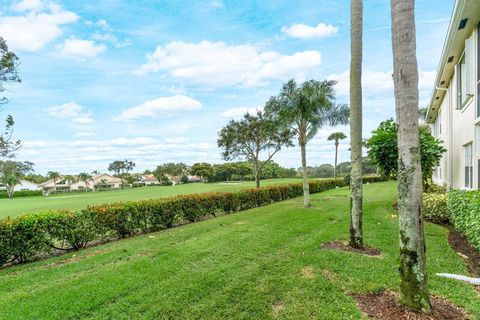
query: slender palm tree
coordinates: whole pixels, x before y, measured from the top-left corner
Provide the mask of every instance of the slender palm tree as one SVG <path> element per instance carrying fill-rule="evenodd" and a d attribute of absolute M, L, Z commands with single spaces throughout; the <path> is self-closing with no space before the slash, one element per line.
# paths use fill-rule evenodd
<path fill-rule="evenodd" d="M 418 68 L 416 56 L 416 38 L 414 14 L 414 0 L 391 0 L 392 37 L 395 99 L 398 128 L 398 201 L 400 244 L 400 302 L 409 307 L 427 313 L 431 312 L 431 306 L 428 289 L 426 267 L 425 244 L 422 213 L 422 195 L 423 191 L 420 153 L 418 116 L 419 112 L 418 105 L 419 98 L 418 85 Z"/>
<path fill-rule="evenodd" d="M 279 125 L 286 127 L 296 134 L 301 151 L 301 158 L 303 174 L 304 207 L 310 207 L 310 197 L 306 157 L 306 146 L 309 140 L 313 138 L 320 128 L 328 125 L 333 126 L 340 124 L 347 124 L 349 117 L 349 109 L 346 104 L 336 104 L 334 86 L 337 81 L 329 80 L 319 81 L 311 80 L 298 85 L 293 79 L 284 84 L 280 94 L 270 98 L 265 107 L 267 115 L 278 121 Z"/>
<path fill-rule="evenodd" d="M 78 175 L 79 181 L 83 181 L 85 186 L 85 191 L 89 190 L 88 189 L 88 181 L 93 181 L 92 178 L 92 176 L 90 174 L 83 172 Z"/>
<path fill-rule="evenodd" d="M 48 179 L 49 179 L 53 180 L 54 186 L 54 192 L 58 191 L 57 190 L 57 185 L 56 187 L 57 180 L 60 176 L 60 174 L 58 172 L 50 171 L 47 174 Z"/>
<path fill-rule="evenodd" d="M 363 0 L 351 0 L 351 54 L 350 77 L 350 104 L 351 108 L 350 121 L 350 138 L 351 160 L 350 183 L 350 245 L 355 248 L 363 248 L 363 232 L 362 228 L 363 218 L 363 194 L 362 161 L 362 86 L 361 82 L 362 68 L 362 48 L 363 44 L 362 40 L 363 30 Z"/>
<path fill-rule="evenodd" d="M 335 155 L 334 174 L 334 179 L 338 178 L 337 177 L 337 175 L 336 168 L 337 170 L 338 153 L 339 141 L 344 139 L 348 137 L 343 133 L 341 132 L 334 132 L 336 133 L 332 133 L 327 139 L 327 140 L 332 141 L 334 141 L 335 147 Z"/>

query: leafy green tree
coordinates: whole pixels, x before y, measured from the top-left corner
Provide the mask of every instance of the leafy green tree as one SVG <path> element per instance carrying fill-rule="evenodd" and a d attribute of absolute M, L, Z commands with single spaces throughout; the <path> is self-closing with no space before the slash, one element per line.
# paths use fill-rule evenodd
<path fill-rule="evenodd" d="M 88 183 L 89 181 L 93 181 L 92 177 L 93 176 L 87 173 L 83 172 L 78 175 L 78 177 L 79 181 L 83 181 L 84 183 L 85 188 L 85 192 L 88 191 Z M 93 190 L 94 192 L 94 189 Z"/>
<path fill-rule="evenodd" d="M 0 38 L 0 104 L 6 103 L 9 100 L 2 94 L 6 89 L 5 84 L 21 81 L 18 72 L 19 59 L 13 52 L 9 51 L 6 41 L 1 36 Z M 0 156 L 10 158 L 8 157 L 13 157 L 13 153 L 21 147 L 21 141 L 19 140 L 13 141 L 13 135 L 14 121 L 12 116 L 8 115 L 5 121 L 5 126 L 4 133 L 0 135 Z"/>
<path fill-rule="evenodd" d="M 47 176 L 49 180 L 53 180 L 54 186 L 54 192 L 58 191 L 57 190 L 56 188 L 57 180 L 60 176 L 61 175 L 57 172 L 53 171 L 49 171 L 47 174 Z"/>
<path fill-rule="evenodd" d="M 118 160 L 113 162 L 109 164 L 108 169 L 108 171 L 114 172 L 117 176 L 121 178 L 122 182 L 122 190 L 124 187 L 124 182 L 125 176 L 128 172 L 132 171 L 136 164 L 132 161 L 126 159 L 124 160 Z"/>
<path fill-rule="evenodd" d="M 170 176 L 172 180 L 174 180 L 177 185 L 184 175 L 188 174 L 189 169 L 187 165 L 183 163 L 167 163 L 158 166 L 154 171 L 154 175 L 159 181 L 164 182 L 169 181 L 168 176 Z"/>
<path fill-rule="evenodd" d="M 426 266 L 425 241 L 422 214 L 422 187 L 421 144 L 419 136 L 418 117 L 419 94 L 418 89 L 418 68 L 416 56 L 416 39 L 414 9 L 415 0 L 391 0 L 391 13 L 393 60 L 393 72 L 396 112 L 398 123 L 398 201 L 400 244 L 400 302 L 410 308 L 428 313 L 432 310 L 429 295 Z"/>
<path fill-rule="evenodd" d="M 398 127 L 392 118 L 380 123 L 379 127 L 374 131 L 370 139 L 365 142 L 368 149 L 368 156 L 372 164 L 378 167 L 382 175 L 390 177 L 396 178 L 398 173 L 398 144 L 397 133 Z M 442 145 L 442 141 L 433 137 L 428 126 L 420 126 L 418 129 L 420 148 L 422 179 L 425 189 L 429 187 L 434 167 L 439 165 L 443 154 L 446 150 Z"/>
<path fill-rule="evenodd" d="M 8 196 L 11 200 L 13 198 L 15 186 L 19 184 L 22 177 L 29 173 L 33 171 L 33 163 L 29 162 L 19 162 L 13 161 L 7 160 L 9 161 L 0 161 L 0 182 L 5 185 Z"/>
<path fill-rule="evenodd" d="M 223 159 L 229 161 L 235 159 L 246 159 L 252 163 L 253 171 L 256 183 L 256 187 L 260 188 L 260 180 L 261 172 L 266 163 L 273 158 L 274 155 L 284 147 L 292 146 L 292 133 L 288 128 L 280 129 L 275 122 L 268 118 L 260 111 L 255 115 L 246 114 L 240 121 L 232 120 L 219 132 L 219 137 L 217 141 L 218 146 L 223 150 L 222 155 Z M 268 153 L 265 160 L 260 160 L 261 153 Z"/>
<path fill-rule="evenodd" d="M 201 177 L 204 181 L 210 181 L 214 174 L 214 169 L 212 165 L 208 163 L 202 162 L 204 163 L 196 163 L 191 166 L 190 171 L 191 174 L 197 176 Z"/>
<path fill-rule="evenodd" d="M 323 164 L 315 168 L 316 173 L 315 176 L 321 178 L 329 178 L 333 176 L 334 174 L 334 167 L 330 164 Z"/>
<path fill-rule="evenodd" d="M 333 175 L 334 173 L 334 179 L 338 178 L 337 177 L 337 173 L 336 170 L 338 158 L 338 153 L 339 141 L 347 138 L 347 137 L 344 133 L 340 132 L 336 132 L 331 134 L 330 135 L 327 139 L 327 140 L 332 141 L 334 141 L 335 147 L 335 159 L 334 170 Z"/>
<path fill-rule="evenodd" d="M 349 109 L 347 105 L 343 104 L 336 104 L 334 86 L 337 82 L 328 80 L 322 81 L 309 80 L 299 85 L 293 80 L 289 80 L 283 87 L 279 95 L 270 98 L 265 107 L 267 115 L 271 116 L 282 128 L 289 129 L 296 135 L 301 151 L 301 157 L 303 173 L 304 207 L 310 207 L 310 197 L 306 158 L 306 146 L 309 140 L 315 136 L 319 129 L 327 125 L 334 126 L 340 124 L 347 124 L 349 117 Z"/>
<path fill-rule="evenodd" d="M 48 179 L 44 176 L 40 174 L 30 173 L 29 173 L 22 178 L 33 183 L 40 184 L 46 182 Z"/>

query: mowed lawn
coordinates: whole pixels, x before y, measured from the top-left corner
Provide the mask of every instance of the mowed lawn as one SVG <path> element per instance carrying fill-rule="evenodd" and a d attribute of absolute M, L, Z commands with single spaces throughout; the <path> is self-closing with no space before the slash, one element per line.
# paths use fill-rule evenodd
<path fill-rule="evenodd" d="M 398 224 L 392 205 L 395 199 L 395 183 L 389 182 L 365 185 L 364 225 L 366 242 L 382 250 L 383 257 L 369 257 L 354 253 L 328 251 L 319 249 L 320 243 L 337 239 L 347 239 L 349 221 L 348 214 L 348 189 L 339 189 L 313 195 L 313 209 L 304 209 L 300 198 L 154 233 L 135 237 L 32 263 L 0 270 L 0 319 L 276 319 L 361 319 L 361 313 L 348 293 L 357 292 L 368 292 L 386 289 L 397 290 L 399 279 L 397 270 L 398 244 Z M 435 272 L 468 273 L 460 258 L 448 245 L 446 228 L 427 223 L 426 230 L 428 264 L 431 292 L 446 298 L 463 307 L 475 318 L 480 315 L 480 295 L 469 285 L 435 276 Z"/>
<path fill-rule="evenodd" d="M 49 210 L 64 209 L 78 210 L 86 208 L 89 205 L 109 203 L 123 201 L 128 201 L 148 199 L 177 195 L 203 192 L 234 191 L 242 189 L 255 187 L 255 183 L 251 180 L 246 182 L 212 183 L 211 184 L 199 183 L 184 184 L 175 186 L 156 186 L 119 190 L 99 192 L 90 192 L 68 193 L 53 195 L 46 197 L 40 196 L 9 199 L 0 199 L 0 218 L 8 216 L 17 216 L 26 213 L 36 213 Z M 291 178 L 293 179 L 274 179 L 261 181 L 261 185 L 265 186 L 279 184 L 283 184 L 303 181 L 300 179 Z"/>

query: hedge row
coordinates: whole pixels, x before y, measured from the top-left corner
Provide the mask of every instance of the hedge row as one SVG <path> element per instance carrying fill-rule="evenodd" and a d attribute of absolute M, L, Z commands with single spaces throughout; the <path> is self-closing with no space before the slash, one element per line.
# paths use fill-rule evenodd
<path fill-rule="evenodd" d="M 16 218 L 0 219 L 0 266 L 12 262 L 24 262 L 32 258 L 50 253 L 55 250 L 79 250 L 94 242 L 108 239 L 123 238 L 136 234 L 155 231 L 171 227 L 180 222 L 194 222 L 210 215 L 214 216 L 220 213 L 227 214 L 239 211 L 258 207 L 272 203 L 301 196 L 303 192 L 302 184 L 289 184 L 235 192 L 205 193 L 179 196 L 131 202 L 127 202 L 90 206 L 80 212 L 75 212 L 66 210 L 24 215 Z M 346 185 L 342 179 L 332 180 L 315 181 L 310 183 L 310 193 L 316 193 Z M 383 181 L 380 177 L 364 177 L 365 183 Z"/>
<path fill-rule="evenodd" d="M 470 243 L 475 247 L 480 250 L 480 191 L 466 191 L 454 190 L 449 192 L 448 197 L 448 209 L 450 216 L 450 222 L 454 225 L 455 229 L 465 236 Z"/>
<path fill-rule="evenodd" d="M 37 196 L 41 196 L 43 195 L 42 190 L 21 190 L 19 191 L 15 191 L 14 194 L 14 198 L 23 197 Z M 0 199 L 4 198 L 8 198 L 8 195 L 6 191 L 0 191 Z"/>

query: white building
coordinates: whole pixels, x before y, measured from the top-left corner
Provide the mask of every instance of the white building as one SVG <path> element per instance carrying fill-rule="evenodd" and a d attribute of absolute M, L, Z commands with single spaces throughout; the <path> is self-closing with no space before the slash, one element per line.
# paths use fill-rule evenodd
<path fill-rule="evenodd" d="M 15 186 L 14 189 L 15 193 L 17 191 L 30 191 L 41 190 L 40 186 L 30 181 L 24 180 L 20 180 L 20 183 Z M 5 191 L 6 189 L 7 188 L 3 185 L 0 185 L 0 191 Z"/>
<path fill-rule="evenodd" d="M 480 0 L 457 0 L 455 6 L 446 37 L 430 103 L 428 109 L 426 121 L 431 125 L 433 135 L 444 142 L 444 146 L 447 150 L 433 176 L 434 183 L 457 189 L 479 189 L 480 185 L 480 77 Z"/>

